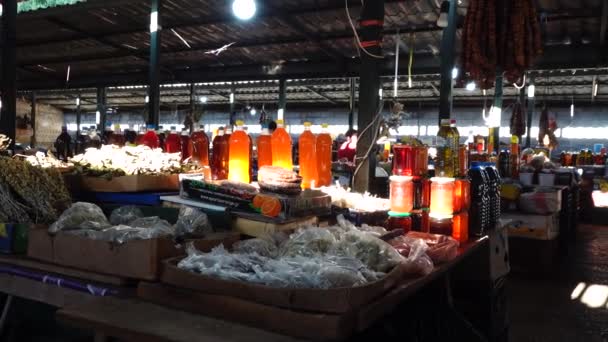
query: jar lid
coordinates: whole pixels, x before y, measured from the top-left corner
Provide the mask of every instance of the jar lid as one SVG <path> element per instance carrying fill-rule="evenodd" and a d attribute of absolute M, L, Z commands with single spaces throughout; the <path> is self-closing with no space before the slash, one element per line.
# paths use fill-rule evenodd
<path fill-rule="evenodd" d="M 389 178 L 391 182 L 405 182 L 412 181 L 413 177 L 411 176 L 392 176 Z"/>
<path fill-rule="evenodd" d="M 411 213 L 403 213 L 391 211 L 389 211 L 388 214 L 391 217 L 407 217 L 411 216 Z"/>
<path fill-rule="evenodd" d="M 431 182 L 436 183 L 444 184 L 446 183 L 450 183 L 455 181 L 455 178 L 441 177 L 433 177 L 432 179 L 431 177 Z"/>

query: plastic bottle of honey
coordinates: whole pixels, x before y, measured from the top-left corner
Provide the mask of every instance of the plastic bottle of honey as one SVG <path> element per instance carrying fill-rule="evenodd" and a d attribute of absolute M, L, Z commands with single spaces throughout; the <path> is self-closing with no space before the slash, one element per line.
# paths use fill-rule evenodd
<path fill-rule="evenodd" d="M 265 166 L 272 166 L 272 147 L 271 136 L 267 127 L 264 127 L 260 136 L 258 137 L 257 142 L 258 164 L 258 168 Z"/>
<path fill-rule="evenodd" d="M 147 131 L 144 135 L 142 139 L 142 144 L 147 146 L 151 148 L 152 149 L 156 149 L 160 147 L 160 143 L 159 138 L 154 129 L 154 125 L 148 125 L 147 127 Z"/>
<path fill-rule="evenodd" d="M 291 171 L 293 170 L 292 151 L 292 142 L 291 137 L 284 127 L 284 120 L 277 120 L 277 129 L 273 133 L 271 137 L 272 146 L 273 146 L 272 150 L 273 166 L 281 167 L 287 170 Z"/>
<path fill-rule="evenodd" d="M 212 147 L 212 176 L 214 180 L 222 180 L 227 178 L 227 164 L 223 164 L 224 158 L 222 154 L 228 151 L 227 143 L 225 140 L 225 136 L 224 129 L 219 129 L 217 134 L 213 140 Z"/>
<path fill-rule="evenodd" d="M 251 140 L 247 134 L 243 129 L 243 121 L 238 120 L 236 124 L 237 124 L 235 132 L 230 136 L 229 143 L 229 168 L 228 179 L 231 181 L 246 183 L 250 183 L 250 162 Z"/>
<path fill-rule="evenodd" d="M 204 131 L 204 126 L 201 126 L 193 132 L 190 138 L 190 142 L 192 150 L 192 158 L 194 162 L 201 166 L 209 166 L 209 140 L 207 136 Z"/>
<path fill-rule="evenodd" d="M 193 147 L 191 143 L 190 135 L 189 135 L 187 130 L 183 130 L 181 133 L 181 145 L 182 161 L 183 161 L 191 157 L 193 152 Z"/>
<path fill-rule="evenodd" d="M 165 152 L 170 153 L 180 153 L 182 152 L 181 143 L 181 139 L 179 135 L 177 133 L 175 125 L 170 127 L 171 131 L 170 133 L 167 137 L 165 141 Z"/>
<path fill-rule="evenodd" d="M 316 150 L 316 138 L 311 131 L 311 122 L 304 122 L 305 131 L 300 135 L 298 144 L 299 154 L 299 173 L 302 178 L 302 189 L 308 189 L 318 185 L 317 161 Z"/>
<path fill-rule="evenodd" d="M 329 124 L 322 124 L 322 132 L 317 136 L 316 143 L 317 171 L 317 186 L 330 186 L 332 182 L 332 148 L 333 142 L 331 136 L 327 129 Z"/>

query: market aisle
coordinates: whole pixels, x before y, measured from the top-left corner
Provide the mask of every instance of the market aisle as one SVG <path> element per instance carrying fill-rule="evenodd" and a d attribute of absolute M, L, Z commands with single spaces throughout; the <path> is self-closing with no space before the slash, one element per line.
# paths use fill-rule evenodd
<path fill-rule="evenodd" d="M 580 225 L 579 230 L 578 241 L 571 245 L 570 253 L 550 275 L 512 274 L 509 279 L 508 286 L 510 320 L 511 324 L 510 340 L 519 342 L 554 341 L 608 341 L 608 226 L 600 226 Z"/>

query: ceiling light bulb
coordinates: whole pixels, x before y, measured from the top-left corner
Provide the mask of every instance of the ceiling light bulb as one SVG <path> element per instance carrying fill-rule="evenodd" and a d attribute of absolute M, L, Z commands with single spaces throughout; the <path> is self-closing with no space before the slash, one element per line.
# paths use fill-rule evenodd
<path fill-rule="evenodd" d="M 570 113 L 571 119 L 574 115 L 574 103 L 572 103 L 570 109 Z"/>
<path fill-rule="evenodd" d="M 476 85 L 475 82 L 470 82 L 466 84 L 466 90 L 469 91 L 474 91 L 476 89 Z"/>
<path fill-rule="evenodd" d="M 251 108 L 250 113 L 253 117 L 254 114 L 255 116 L 257 112 L 255 108 Z"/>
<path fill-rule="evenodd" d="M 452 71 L 452 79 L 456 79 L 458 77 L 459 73 L 459 69 L 456 67 L 454 67 Z"/>
<path fill-rule="evenodd" d="M 530 84 L 528 87 L 528 92 L 527 94 L 528 98 L 534 98 L 535 94 L 535 86 L 534 84 Z"/>
<path fill-rule="evenodd" d="M 234 93 L 230 93 L 230 97 L 229 97 L 231 105 L 233 102 L 234 104 L 235 98 Z"/>
<path fill-rule="evenodd" d="M 448 25 L 448 18 L 449 8 L 450 6 L 449 1 L 443 1 L 441 5 L 440 15 L 439 16 L 437 22 L 437 26 L 442 28 L 446 28 Z"/>
<path fill-rule="evenodd" d="M 233 12 L 236 17 L 242 20 L 249 20 L 255 15 L 256 11 L 256 4 L 254 0 L 234 0 L 232 7 Z"/>
<path fill-rule="evenodd" d="M 158 31 L 158 13 L 159 12 L 155 11 L 151 13 L 150 20 L 150 32 L 153 33 Z"/>
<path fill-rule="evenodd" d="M 381 100 L 383 97 L 383 90 L 381 87 L 379 90 L 379 93 L 378 93 Z"/>
<path fill-rule="evenodd" d="M 149 97 L 147 94 L 145 97 L 145 103 L 149 103 Z"/>
<path fill-rule="evenodd" d="M 99 125 L 100 121 L 100 111 L 96 111 L 96 117 L 95 115 L 96 119 L 95 120 L 97 125 Z"/>
<path fill-rule="evenodd" d="M 593 95 L 595 98 L 598 94 L 599 88 L 599 83 L 595 83 L 593 91 Z"/>
<path fill-rule="evenodd" d="M 203 103 L 207 103 L 208 99 L 206 96 L 201 96 L 199 99 L 200 102 Z"/>
<path fill-rule="evenodd" d="M 79 106 L 80 104 L 80 99 L 78 96 L 76 99 L 76 106 Z"/>

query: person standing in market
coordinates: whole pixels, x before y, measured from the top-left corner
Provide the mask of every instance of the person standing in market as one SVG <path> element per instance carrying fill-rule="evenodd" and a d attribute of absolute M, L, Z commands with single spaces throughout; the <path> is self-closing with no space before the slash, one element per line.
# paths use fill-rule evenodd
<path fill-rule="evenodd" d="M 57 158 L 61 160 L 66 161 L 73 156 L 71 144 L 72 143 L 72 139 L 67 130 L 67 126 L 62 126 L 62 130 L 61 134 L 57 138 L 54 145 L 57 154 Z"/>

